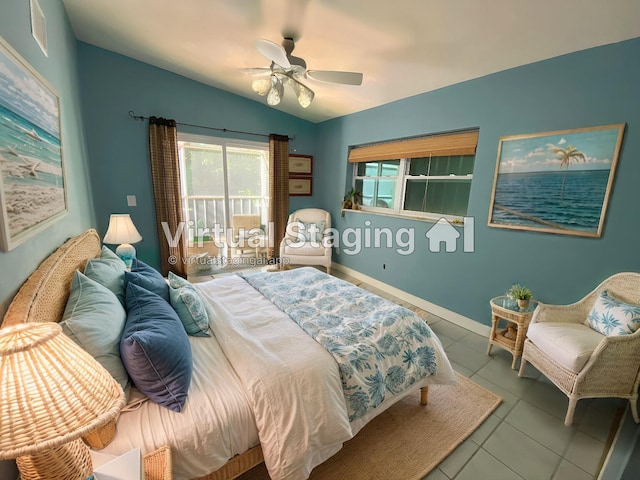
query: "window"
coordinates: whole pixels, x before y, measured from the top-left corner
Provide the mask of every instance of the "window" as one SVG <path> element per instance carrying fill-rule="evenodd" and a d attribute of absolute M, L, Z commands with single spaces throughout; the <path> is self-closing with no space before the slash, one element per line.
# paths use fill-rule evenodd
<path fill-rule="evenodd" d="M 234 216 L 241 215 L 259 217 L 261 225 L 266 225 L 268 213 L 269 165 L 269 151 L 268 144 L 264 143 L 221 139 L 213 137 L 185 134 L 179 134 L 178 142 L 183 194 L 183 207 L 186 220 L 191 227 L 188 240 L 193 241 L 198 234 L 198 229 L 213 229 L 216 224 L 222 229 L 232 228 Z"/>
<path fill-rule="evenodd" d="M 400 166 L 400 160 L 358 163 L 356 169 L 355 188 L 362 193 L 362 199 L 363 205 L 384 208 L 395 208 L 396 202 L 396 192 L 397 182 Z"/>
<path fill-rule="evenodd" d="M 399 215 L 428 217 L 439 216 L 459 217 L 466 215 L 473 172 L 478 131 L 454 134 L 433 136 L 354 148 L 350 152 L 349 161 L 354 163 L 354 187 L 362 193 L 363 210 L 395 213 Z"/>

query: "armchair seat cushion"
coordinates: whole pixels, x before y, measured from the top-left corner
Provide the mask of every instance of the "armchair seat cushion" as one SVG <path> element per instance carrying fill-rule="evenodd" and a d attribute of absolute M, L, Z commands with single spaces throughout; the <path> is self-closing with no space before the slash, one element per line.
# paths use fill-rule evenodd
<path fill-rule="evenodd" d="M 573 323 L 547 322 L 531 323 L 528 329 L 527 336 L 541 351 L 565 368 L 575 373 L 579 373 L 589 359 L 595 349 L 605 336 L 583 324 Z"/>
<path fill-rule="evenodd" d="M 325 255 L 325 249 L 320 242 L 293 242 L 290 244 L 285 244 L 284 249 L 284 255 L 307 256 L 321 256 Z"/>

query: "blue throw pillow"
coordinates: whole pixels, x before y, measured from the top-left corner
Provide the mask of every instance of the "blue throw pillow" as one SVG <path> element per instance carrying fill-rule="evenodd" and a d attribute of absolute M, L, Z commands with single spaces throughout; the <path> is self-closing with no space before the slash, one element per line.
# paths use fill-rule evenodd
<path fill-rule="evenodd" d="M 156 270 L 148 265 L 137 259 L 134 259 L 131 271 L 124 274 L 124 288 L 127 288 L 128 283 L 133 283 L 150 291 L 155 293 L 168 302 L 170 301 L 168 284 L 164 277 Z"/>
<path fill-rule="evenodd" d="M 170 303 L 178 315 L 184 327 L 187 334 L 195 336 L 210 336 L 209 332 L 209 318 L 204 300 L 200 296 L 191 283 L 169 271 Z"/>
<path fill-rule="evenodd" d="M 126 319 L 126 312 L 114 294 L 104 286 L 76 271 L 72 283 L 70 295 L 60 324 L 65 334 L 97 360 L 113 377 L 121 386 L 127 397 L 129 393 L 129 377 L 120 357 L 120 342 Z"/>
<path fill-rule="evenodd" d="M 90 259 L 85 266 L 84 275 L 104 286 L 114 293 L 124 307 L 125 301 L 125 294 L 124 275 L 126 268 L 124 262 L 114 253 L 103 245 L 100 258 Z"/>
<path fill-rule="evenodd" d="M 609 294 L 607 290 L 603 290 L 599 295 L 585 323 L 593 329 L 605 335 L 611 336 L 633 334 L 640 326 L 640 306 L 630 304 L 623 302 Z"/>
<path fill-rule="evenodd" d="M 182 411 L 186 400 L 193 369 L 191 349 L 187 335 L 177 314 L 167 302 L 157 295 L 133 283 L 128 283 L 126 293 L 127 317 L 120 345 L 122 361 L 133 382 L 147 397 L 165 407 L 177 412 Z"/>

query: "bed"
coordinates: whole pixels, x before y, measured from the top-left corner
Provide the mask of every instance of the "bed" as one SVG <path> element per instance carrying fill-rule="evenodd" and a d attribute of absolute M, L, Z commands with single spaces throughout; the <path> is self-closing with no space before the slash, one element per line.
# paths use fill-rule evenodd
<path fill-rule="evenodd" d="M 302 268 L 287 276 L 276 273 L 226 276 L 196 285 L 212 319 L 210 336 L 189 336 L 193 371 L 187 399 L 181 412 L 177 413 L 149 400 L 133 386 L 129 398 L 129 408 L 121 414 L 117 422 L 91 434 L 86 440 L 104 453 L 121 454 L 137 446 L 146 454 L 166 445 L 171 446 L 175 479 L 205 478 L 209 480 L 233 478 L 264 461 L 272 479 L 306 479 L 313 468 L 333 455 L 369 421 L 397 401 L 422 389 L 422 401 L 426 404 L 426 386 L 432 383 L 455 383 L 453 371 L 438 339 L 423 322 L 406 333 L 409 342 L 419 342 L 419 346 L 402 352 L 389 335 L 377 336 L 377 360 L 401 363 L 386 368 L 387 391 L 381 391 L 373 374 L 372 360 L 362 356 L 356 359 L 357 369 L 343 363 L 335 355 L 357 356 L 329 335 L 336 329 L 337 318 L 357 318 L 373 305 L 372 316 L 379 315 L 381 323 L 390 323 L 385 308 L 402 309 L 368 293 L 365 304 L 354 300 L 357 288 L 311 268 Z M 2 326 L 28 322 L 61 321 L 76 270 L 84 271 L 87 261 L 101 256 L 101 241 L 95 230 L 89 230 L 66 242 L 45 260 L 23 285 L 8 308 Z M 428 369 L 428 375 L 414 378 L 405 371 Z M 370 399 L 352 378 L 367 383 Z M 319 308 L 321 304 L 334 309 L 329 316 Z M 401 317 L 412 313 L 403 308 Z M 363 396 L 374 406 L 364 405 Z"/>

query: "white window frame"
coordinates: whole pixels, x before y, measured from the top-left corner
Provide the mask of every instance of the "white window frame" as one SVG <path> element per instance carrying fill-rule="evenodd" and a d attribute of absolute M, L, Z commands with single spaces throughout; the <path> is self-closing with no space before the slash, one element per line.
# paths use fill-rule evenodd
<path fill-rule="evenodd" d="M 443 218 L 453 222 L 462 221 L 463 216 L 441 213 L 425 212 L 403 209 L 406 191 L 407 180 L 431 180 L 458 181 L 461 179 L 468 179 L 472 184 L 473 174 L 461 175 L 449 175 L 445 176 L 437 175 L 432 176 L 428 175 L 409 175 L 410 162 L 411 158 L 400 158 L 398 159 L 388 159 L 388 161 L 400 160 L 399 173 L 396 179 L 395 191 L 397 192 L 395 196 L 393 208 L 386 208 L 361 205 L 361 210 L 367 212 L 384 215 L 413 218 L 424 220 L 433 221 Z M 355 189 L 356 180 L 373 179 L 390 179 L 395 177 L 385 176 L 376 177 L 357 175 L 358 167 L 358 163 L 353 163 L 353 176 L 352 185 Z M 474 169 L 475 167 L 475 154 L 474 156 Z M 373 163 L 373 161 L 361 163 Z M 377 162 L 382 162 L 385 160 L 381 160 Z"/>

